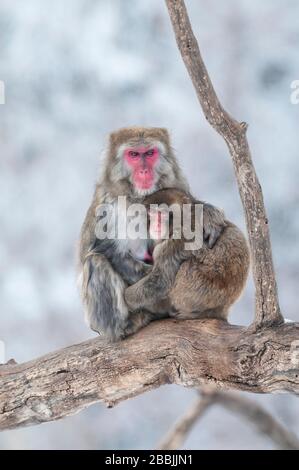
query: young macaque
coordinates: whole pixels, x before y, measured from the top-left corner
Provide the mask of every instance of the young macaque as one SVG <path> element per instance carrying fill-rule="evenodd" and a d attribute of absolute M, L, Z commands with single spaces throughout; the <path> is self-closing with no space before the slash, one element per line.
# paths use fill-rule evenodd
<path fill-rule="evenodd" d="M 211 250 L 209 246 L 209 241 L 199 237 L 199 231 L 203 232 L 202 227 L 209 225 L 210 211 L 210 205 L 196 200 L 188 193 L 178 189 L 162 189 L 145 198 L 144 202 L 147 206 L 150 220 L 149 233 L 153 246 L 153 270 L 143 278 L 125 290 L 125 299 L 131 311 L 142 309 L 152 312 L 154 318 L 168 316 L 180 319 L 203 318 L 209 317 L 227 319 L 229 308 L 239 297 L 245 285 L 248 273 L 250 260 L 248 245 L 242 232 L 233 224 L 225 219 L 225 228 Z M 174 204 L 178 204 L 182 212 L 184 204 L 191 205 L 191 228 L 194 233 L 192 243 L 185 237 L 186 227 L 180 226 L 181 237 L 178 238 L 178 228 L 174 223 L 174 215 L 166 213 L 165 209 L 153 208 L 153 204 L 157 205 L 165 204 L 169 207 Z M 203 219 L 199 226 L 196 222 L 196 216 L 201 214 Z M 223 213 L 219 209 L 219 218 L 223 218 Z M 215 207 L 213 207 L 213 218 L 215 221 Z M 197 242 L 202 239 L 202 243 Z"/>

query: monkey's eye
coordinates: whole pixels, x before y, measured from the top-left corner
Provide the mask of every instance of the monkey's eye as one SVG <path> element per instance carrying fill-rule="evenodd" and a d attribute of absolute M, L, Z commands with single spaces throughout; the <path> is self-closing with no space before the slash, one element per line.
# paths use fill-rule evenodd
<path fill-rule="evenodd" d="M 149 150 L 144 154 L 147 156 L 152 156 L 154 154 L 154 150 L 152 149 L 150 150 Z"/>
<path fill-rule="evenodd" d="M 130 151 L 129 154 L 131 157 L 138 157 L 139 155 L 139 153 L 134 151 Z"/>

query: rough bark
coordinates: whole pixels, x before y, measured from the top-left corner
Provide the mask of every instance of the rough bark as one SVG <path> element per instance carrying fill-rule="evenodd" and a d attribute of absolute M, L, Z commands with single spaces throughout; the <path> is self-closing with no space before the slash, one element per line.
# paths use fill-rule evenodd
<path fill-rule="evenodd" d="M 255 299 L 255 327 L 282 323 L 283 318 L 280 312 L 276 281 L 273 265 L 268 220 L 264 204 L 262 190 L 252 162 L 251 154 L 246 136 L 247 124 L 243 122 L 239 123 L 224 110 L 216 94 L 201 55 L 197 41 L 193 33 L 187 11 L 183 0 L 166 0 L 169 13 L 179 50 L 192 81 L 198 98 L 205 116 L 207 120 L 211 125 L 224 139 L 228 146 L 231 155 L 246 219 L 248 233 L 251 250 L 253 273 L 256 292 Z"/>
<path fill-rule="evenodd" d="M 172 383 L 190 387 L 197 387 L 207 384 L 213 384 L 222 387 L 264 393 L 283 391 L 299 394 L 299 379 L 298 360 L 293 355 L 292 343 L 298 338 L 299 324 L 286 324 L 262 330 L 255 333 L 243 327 L 237 327 L 218 320 L 199 320 L 177 321 L 169 319 L 155 322 L 132 337 L 117 344 L 108 344 L 103 340 L 97 338 L 50 354 L 30 362 L 19 365 L 8 365 L 0 367 L 0 430 L 55 420 L 74 413 L 93 403 L 100 401 L 111 407 L 119 402 L 163 385 Z"/>

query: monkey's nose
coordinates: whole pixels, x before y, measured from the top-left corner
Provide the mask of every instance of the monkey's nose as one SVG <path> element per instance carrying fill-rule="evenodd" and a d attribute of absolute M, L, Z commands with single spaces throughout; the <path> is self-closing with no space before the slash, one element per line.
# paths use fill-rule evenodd
<path fill-rule="evenodd" d="M 140 175 L 143 176 L 148 174 L 149 173 L 147 168 L 143 169 L 140 169 Z"/>

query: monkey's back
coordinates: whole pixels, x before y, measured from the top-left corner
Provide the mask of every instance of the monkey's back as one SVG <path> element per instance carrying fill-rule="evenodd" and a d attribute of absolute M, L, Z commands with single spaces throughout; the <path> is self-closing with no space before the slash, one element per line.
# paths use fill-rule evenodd
<path fill-rule="evenodd" d="M 183 313 L 181 314 L 182 318 L 193 312 L 195 316 L 213 316 L 226 318 L 231 304 L 235 302 L 240 295 L 245 285 L 248 274 L 250 260 L 249 249 L 245 238 L 241 230 L 232 223 L 227 221 L 227 225 L 212 250 L 205 245 L 202 248 L 195 252 L 193 256 L 182 264 L 177 274 L 174 285 L 169 294 L 169 298 L 175 310 Z"/>

